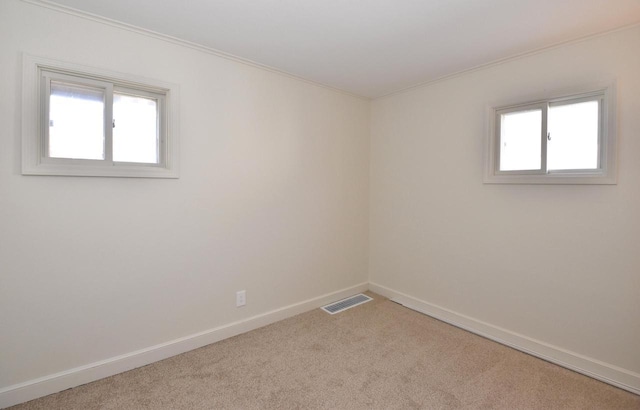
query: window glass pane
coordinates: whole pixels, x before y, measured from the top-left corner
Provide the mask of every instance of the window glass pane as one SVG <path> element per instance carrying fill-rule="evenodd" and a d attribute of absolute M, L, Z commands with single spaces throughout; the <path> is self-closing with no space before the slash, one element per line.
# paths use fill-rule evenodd
<path fill-rule="evenodd" d="M 104 125 L 104 90 L 102 89 L 52 81 L 49 105 L 49 157 L 56 158 L 85 159 L 104 159 L 105 148 Z"/>
<path fill-rule="evenodd" d="M 113 157 L 115 162 L 159 163 L 158 118 L 158 103 L 156 99 L 151 98 L 114 93 L 113 115 L 114 119 L 113 136 Z"/>
<path fill-rule="evenodd" d="M 541 169 L 541 143 L 542 121 L 542 111 L 538 109 L 525 111 L 514 112 L 501 115 L 500 156 L 500 171 L 526 170 L 537 170 Z"/>
<path fill-rule="evenodd" d="M 550 139 L 547 144 L 548 154 L 548 170 L 593 169 L 598 169 L 598 140 L 599 118 L 599 101 L 588 101 L 579 103 L 550 106 L 548 116 L 548 130 L 550 134 Z"/>

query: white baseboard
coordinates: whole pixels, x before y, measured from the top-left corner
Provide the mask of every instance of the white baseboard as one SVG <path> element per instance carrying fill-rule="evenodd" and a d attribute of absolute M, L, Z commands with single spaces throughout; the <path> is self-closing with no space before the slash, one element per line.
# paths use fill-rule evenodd
<path fill-rule="evenodd" d="M 0 389 L 0 408 L 4 408 L 140 367 L 182 353 L 273 323 L 364 291 L 368 289 L 383 296 L 387 297 L 407 307 L 484 337 L 615 386 L 640 395 L 640 374 L 569 351 L 443 308 L 386 287 L 373 283 L 364 283 L 291 305 L 192 335 L 122 355 Z"/>
<path fill-rule="evenodd" d="M 0 408 L 8 407 L 77 386 L 143 366 L 252 330 L 262 327 L 267 325 L 322 306 L 327 304 L 367 290 L 369 285 L 365 282 L 354 286 L 271 311 L 212 329 L 157 345 L 104 360 L 7 387 L 0 390 Z"/>
<path fill-rule="evenodd" d="M 375 283 L 369 283 L 369 290 L 386 297 L 409 308 L 468 331 L 534 356 L 628 391 L 640 395 L 640 374 L 540 341 L 441 307 Z"/>

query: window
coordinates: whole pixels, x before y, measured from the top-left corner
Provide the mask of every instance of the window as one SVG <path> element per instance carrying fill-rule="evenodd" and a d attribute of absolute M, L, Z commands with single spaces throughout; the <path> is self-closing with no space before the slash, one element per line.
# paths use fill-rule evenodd
<path fill-rule="evenodd" d="M 178 178 L 177 127 L 177 89 L 175 85 L 24 55 L 25 74 L 23 88 L 23 154 L 22 173 L 26 175 L 61 175 Z"/>
<path fill-rule="evenodd" d="M 605 88 L 538 101 L 489 109 L 490 125 L 485 170 L 485 183 L 582 184 L 616 184 L 615 159 L 615 122 L 613 85 Z"/>

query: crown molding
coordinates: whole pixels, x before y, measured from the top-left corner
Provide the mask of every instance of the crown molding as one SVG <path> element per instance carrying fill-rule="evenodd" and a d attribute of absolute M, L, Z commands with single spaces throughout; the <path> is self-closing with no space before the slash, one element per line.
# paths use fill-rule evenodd
<path fill-rule="evenodd" d="M 495 60 L 469 68 L 465 69 L 430 80 L 422 82 L 371 98 L 374 100 L 380 99 L 413 91 L 420 88 L 425 88 L 435 84 L 459 77 L 468 74 L 484 70 L 514 61 L 546 52 L 598 38 L 603 37 L 620 32 L 634 29 L 640 27 L 640 22 L 624 26 L 563 41 L 506 57 Z"/>
<path fill-rule="evenodd" d="M 367 101 L 371 101 L 371 98 L 353 93 L 339 88 L 307 79 L 283 70 L 279 69 L 228 53 L 217 49 L 151 30 L 98 15 L 70 7 L 62 5 L 50 0 L 21 0 L 22 2 L 91 21 L 117 28 L 163 41 L 195 50 L 207 54 L 266 71 L 308 84 Z"/>

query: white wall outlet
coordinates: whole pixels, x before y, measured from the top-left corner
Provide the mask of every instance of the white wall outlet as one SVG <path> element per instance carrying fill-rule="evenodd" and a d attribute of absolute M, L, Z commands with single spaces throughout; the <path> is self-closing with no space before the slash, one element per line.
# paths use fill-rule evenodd
<path fill-rule="evenodd" d="M 246 305 L 246 291 L 244 290 L 240 291 L 239 290 L 236 294 L 236 306 L 239 307 Z"/>

